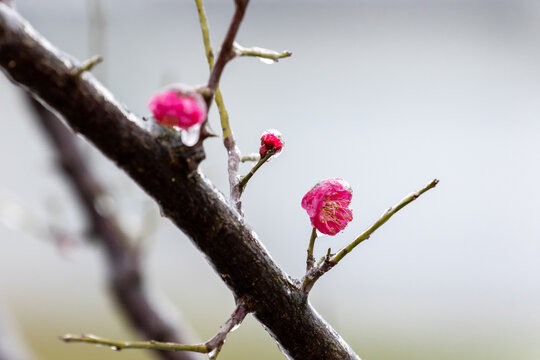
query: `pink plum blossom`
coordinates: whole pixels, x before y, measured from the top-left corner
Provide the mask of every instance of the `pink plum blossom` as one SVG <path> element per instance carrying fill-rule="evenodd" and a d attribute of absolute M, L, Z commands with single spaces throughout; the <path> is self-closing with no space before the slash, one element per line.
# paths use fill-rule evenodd
<path fill-rule="evenodd" d="M 165 126 L 176 126 L 182 129 L 186 130 L 195 125 L 202 123 L 206 117 L 206 106 L 200 94 L 193 92 L 184 92 L 175 89 L 156 94 L 151 99 L 148 105 L 157 122 Z"/>
<path fill-rule="evenodd" d="M 271 157 L 275 157 L 276 154 L 280 153 L 283 148 L 284 144 L 281 133 L 278 131 L 273 129 L 269 129 L 264 132 L 261 137 L 261 145 L 259 151 L 261 158 L 267 155 L 269 151 L 273 150 L 275 154 Z"/>
<path fill-rule="evenodd" d="M 314 227 L 323 234 L 334 235 L 343 230 L 353 218 L 352 211 L 349 207 L 352 197 L 352 190 L 349 184 L 344 180 L 340 178 L 330 178 L 321 181 L 305 194 L 302 200 L 301 205 L 307 212 Z"/>

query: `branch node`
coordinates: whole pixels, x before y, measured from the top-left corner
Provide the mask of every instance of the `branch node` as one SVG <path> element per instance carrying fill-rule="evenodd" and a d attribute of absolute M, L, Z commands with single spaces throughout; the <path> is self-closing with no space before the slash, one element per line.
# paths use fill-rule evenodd
<path fill-rule="evenodd" d="M 98 55 L 96 55 L 91 58 L 85 61 L 80 65 L 75 67 L 71 70 L 71 75 L 75 77 L 77 77 L 81 76 L 83 72 L 89 71 L 98 64 L 102 62 L 103 58 Z"/>

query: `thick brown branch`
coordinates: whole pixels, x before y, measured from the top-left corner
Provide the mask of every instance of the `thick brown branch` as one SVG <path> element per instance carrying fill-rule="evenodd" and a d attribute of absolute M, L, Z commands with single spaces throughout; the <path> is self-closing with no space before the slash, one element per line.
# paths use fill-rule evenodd
<path fill-rule="evenodd" d="M 113 215 L 105 213 L 103 207 L 99 208 L 99 202 L 104 194 L 100 185 L 91 171 L 85 159 L 80 153 L 73 135 L 62 123 L 58 118 L 35 100 L 31 99 L 32 105 L 38 117 L 39 122 L 48 136 L 57 152 L 58 160 L 64 173 L 88 218 L 91 229 L 91 233 L 103 247 L 107 256 L 110 270 L 110 283 L 111 289 L 118 306 L 125 314 L 130 323 L 139 331 L 144 338 L 157 341 L 182 343 L 186 342 L 156 309 L 155 305 L 150 302 L 148 295 L 144 289 L 144 278 L 140 267 L 138 255 L 134 249 L 129 246 L 129 240 L 125 233 L 120 229 Z M 162 359 L 171 360 L 188 360 L 195 359 L 192 353 L 186 352 L 175 353 L 160 351 L 159 355 Z"/>
<path fill-rule="evenodd" d="M 340 337 L 310 306 L 305 295 L 275 263 L 260 243 L 252 230 L 196 168 L 203 155 L 200 145 L 190 149 L 173 147 L 160 141 L 143 127 L 145 123 L 124 108 L 87 72 L 75 79 L 69 74 L 74 62 L 43 40 L 16 12 L 0 3 L 0 65 L 9 77 L 46 103 L 63 117 L 74 130 L 82 134 L 127 173 L 160 205 L 164 214 L 186 233 L 205 255 L 238 299 L 242 299 L 251 313 L 262 323 L 291 358 L 306 360 L 358 359 L 358 357 Z"/>

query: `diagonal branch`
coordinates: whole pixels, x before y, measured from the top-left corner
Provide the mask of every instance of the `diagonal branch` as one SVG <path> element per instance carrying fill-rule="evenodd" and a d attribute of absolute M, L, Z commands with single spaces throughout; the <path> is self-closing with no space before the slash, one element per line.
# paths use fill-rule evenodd
<path fill-rule="evenodd" d="M 436 187 L 439 182 L 439 179 L 434 179 L 420 190 L 409 194 L 393 207 L 391 207 L 385 211 L 381 217 L 369 228 L 361 234 L 353 241 L 342 249 L 330 259 L 334 264 L 338 263 L 359 244 L 363 241 L 368 239 L 374 232 L 391 218 L 395 214 L 400 210 L 415 200 L 427 191 Z"/>
<path fill-rule="evenodd" d="M 314 360 L 358 359 L 358 357 L 339 335 L 310 306 L 305 295 L 278 266 L 264 248 L 253 231 L 197 168 L 204 155 L 201 143 L 191 148 L 169 146 L 146 130 L 147 124 L 126 109 L 87 72 L 74 79 L 70 72 L 74 65 L 74 60 L 61 53 L 45 40 L 17 13 L 0 3 L 0 66 L 10 79 L 23 87 L 63 117 L 72 128 L 83 135 L 121 168 L 159 204 L 163 213 L 191 238 L 238 299 L 242 299 L 251 313 L 265 326 L 291 359 Z"/>
<path fill-rule="evenodd" d="M 184 342 L 177 330 L 172 327 L 158 311 L 155 305 L 150 302 L 149 297 L 144 288 L 144 277 L 140 267 L 138 254 L 134 248 L 130 247 L 129 240 L 126 234 L 122 231 L 113 215 L 105 213 L 103 209 L 98 209 L 100 200 L 104 194 L 103 188 L 95 178 L 88 165 L 78 148 L 74 137 L 55 115 L 34 100 L 30 99 L 38 121 L 56 149 L 59 164 L 86 214 L 91 228 L 91 232 L 99 243 L 105 250 L 110 270 L 110 287 L 119 308 L 123 311 L 130 322 L 141 334 L 144 338 L 166 342 Z M 160 358 L 168 360 L 190 360 L 195 358 L 189 353 L 176 353 L 158 352 Z"/>

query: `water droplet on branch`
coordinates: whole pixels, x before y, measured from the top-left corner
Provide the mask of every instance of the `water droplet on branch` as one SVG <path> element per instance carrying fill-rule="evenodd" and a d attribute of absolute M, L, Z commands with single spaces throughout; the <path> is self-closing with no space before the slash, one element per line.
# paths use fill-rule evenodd
<path fill-rule="evenodd" d="M 278 61 L 268 58 L 259 57 L 259 60 L 265 64 L 271 65 L 276 63 Z"/>
<path fill-rule="evenodd" d="M 183 144 L 189 147 L 193 146 L 194 145 L 198 142 L 200 135 L 200 130 L 201 126 L 202 125 L 198 124 L 191 127 L 186 130 L 181 130 L 181 139 Z"/>

